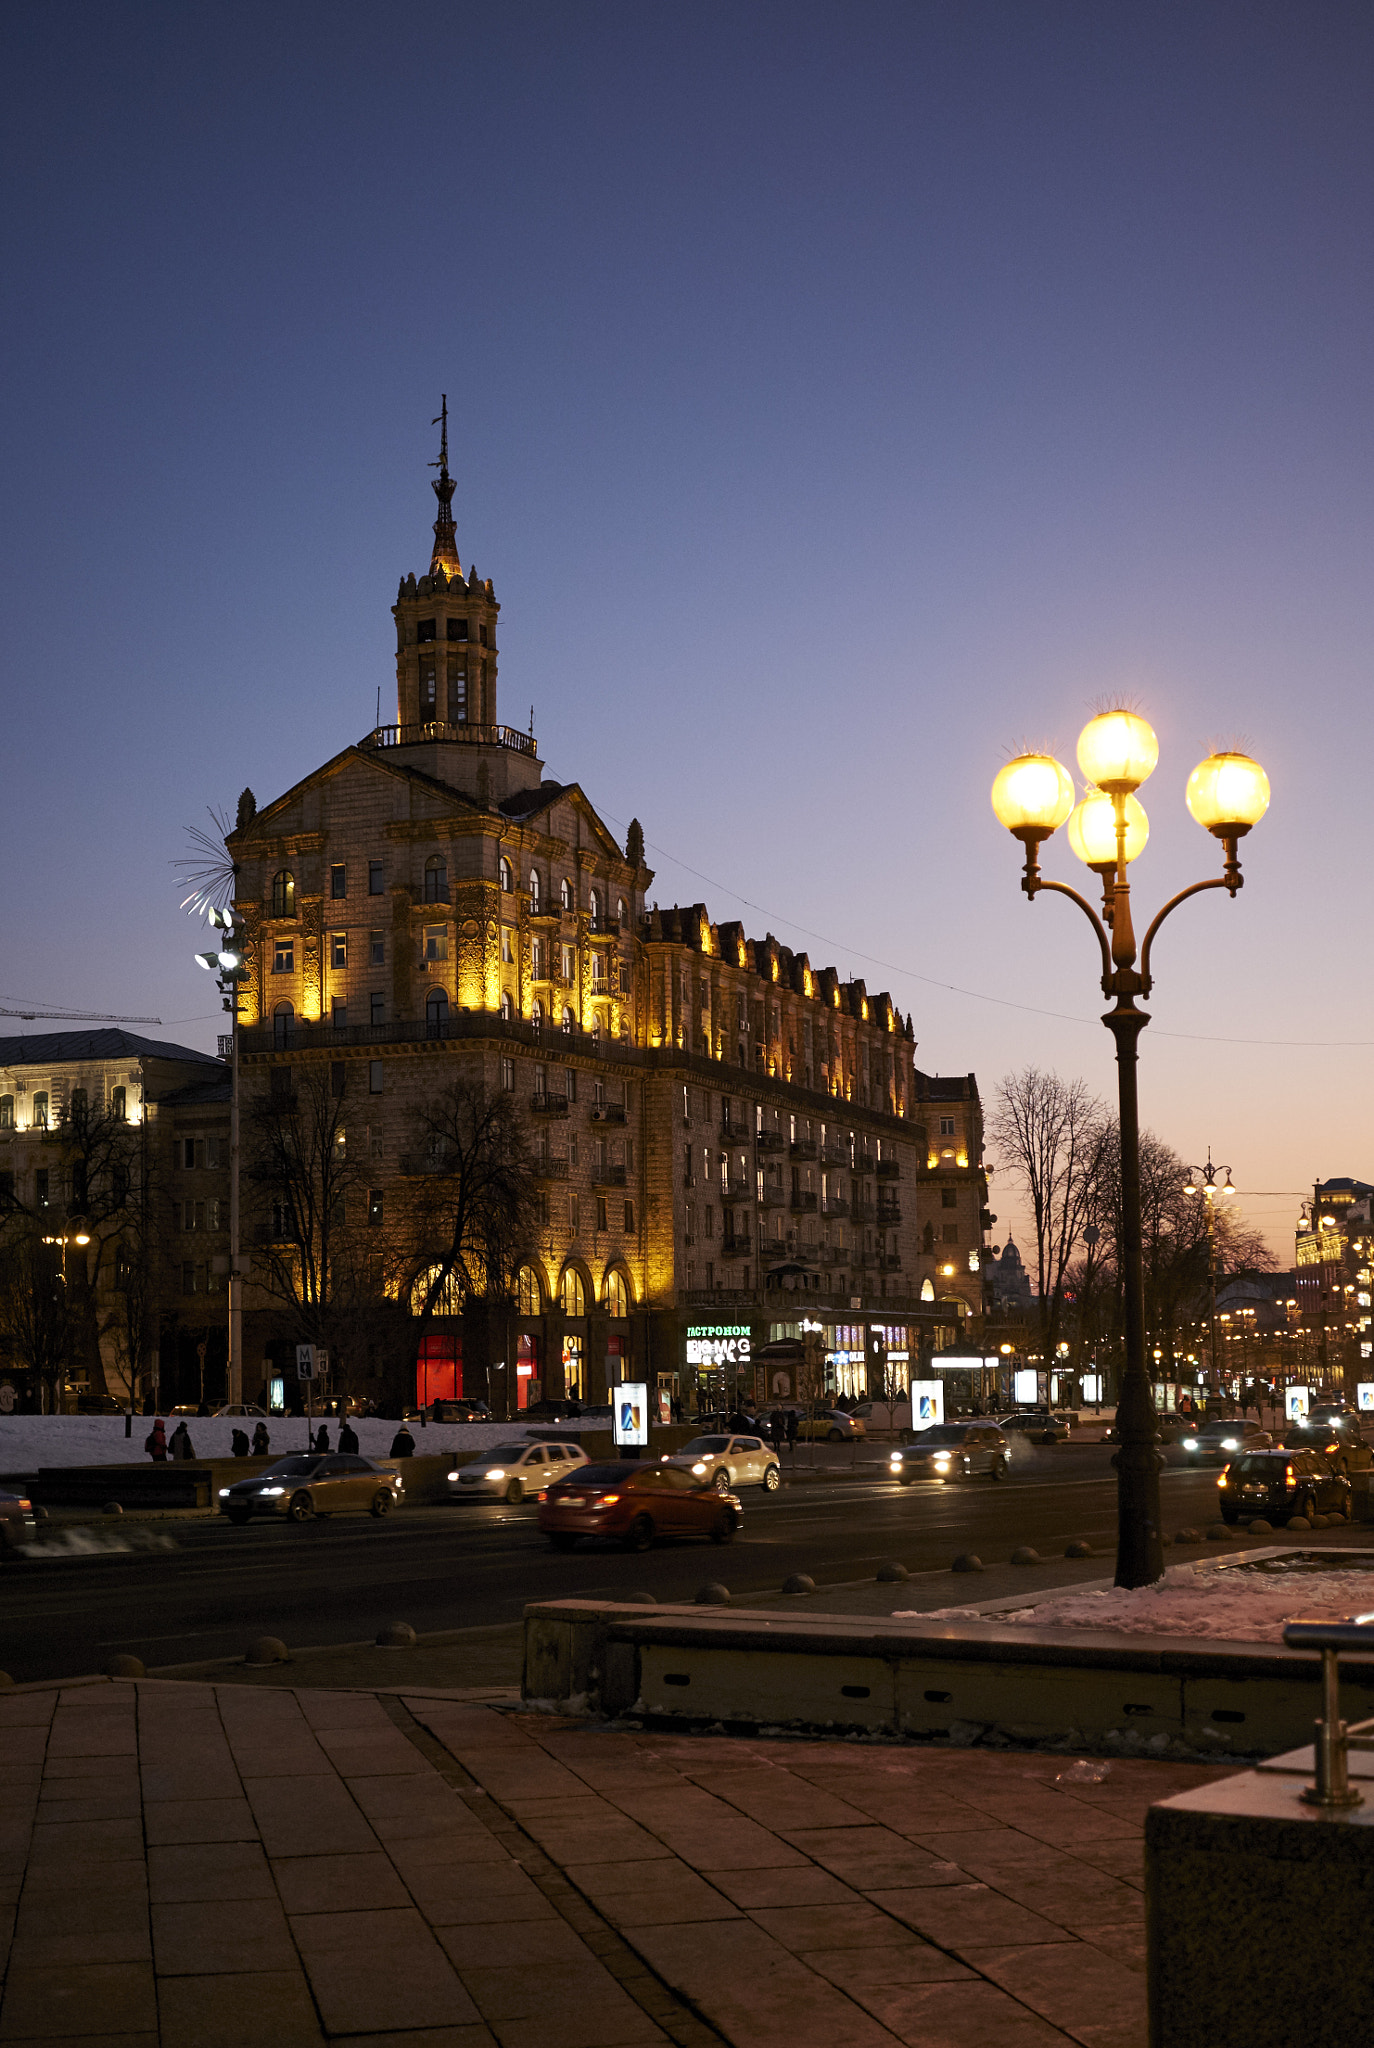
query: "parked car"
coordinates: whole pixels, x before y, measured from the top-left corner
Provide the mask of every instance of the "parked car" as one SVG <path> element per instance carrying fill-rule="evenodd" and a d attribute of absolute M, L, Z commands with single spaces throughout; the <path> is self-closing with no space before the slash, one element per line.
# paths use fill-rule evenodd
<path fill-rule="evenodd" d="M 906 1485 L 917 1479 L 938 1479 L 948 1484 L 985 1474 L 996 1482 L 1008 1476 L 1011 1448 L 1000 1427 L 990 1422 L 959 1422 L 935 1425 L 920 1433 L 912 1442 L 890 1456 L 889 1470 L 899 1484 Z"/>
<path fill-rule="evenodd" d="M 1315 1404 L 1305 1420 L 1306 1426 L 1317 1429 L 1327 1426 L 1339 1428 L 1359 1428 L 1359 1415 L 1341 1402 Z"/>
<path fill-rule="evenodd" d="M 112 1395 L 105 1393 L 93 1393 L 81 1392 L 75 1396 L 75 1413 L 82 1416 L 124 1414 L 125 1404 Z"/>
<path fill-rule="evenodd" d="M 1321 1454 L 1338 1473 L 1345 1474 L 1357 1470 L 1367 1470 L 1374 1466 L 1374 1448 L 1356 1427 L 1339 1427 L 1333 1424 L 1314 1424 L 1310 1417 L 1305 1424 L 1288 1430 L 1282 1440 L 1285 1449 L 1310 1449 Z"/>
<path fill-rule="evenodd" d="M 1063 1412 L 1044 1409 L 1030 1409 L 1013 1411 L 995 1419 L 997 1427 L 1008 1435 L 1020 1434 L 1032 1442 L 1050 1444 L 1069 1440 L 1071 1429 L 1071 1419 Z"/>
<path fill-rule="evenodd" d="M 268 1411 L 259 1405 L 239 1403 L 221 1406 L 213 1411 L 215 1417 L 241 1417 L 266 1418 Z"/>
<path fill-rule="evenodd" d="M 431 1405 L 430 1418 L 433 1423 L 488 1423 L 494 1420 L 488 1403 L 477 1399 L 459 1398 L 455 1399 L 435 1399 Z"/>
<path fill-rule="evenodd" d="M 537 1523 L 555 1549 L 568 1550 L 583 1536 L 613 1539 L 634 1551 L 646 1551 L 658 1537 L 699 1537 L 718 1543 L 730 1543 L 743 1523 L 743 1506 L 733 1493 L 720 1494 L 681 1466 L 627 1462 L 590 1464 L 548 1488 L 541 1498 Z"/>
<path fill-rule="evenodd" d="M 295 1455 L 280 1460 L 257 1475 L 219 1490 L 218 1506 L 231 1522 L 241 1526 L 255 1516 L 280 1516 L 299 1523 L 316 1516 L 360 1510 L 380 1519 L 402 1500 L 404 1487 L 397 1471 L 363 1456 L 332 1453 Z"/>
<path fill-rule="evenodd" d="M 1178 1441 L 1190 1464 L 1226 1463 L 1241 1453 L 1273 1448 L 1274 1438 L 1256 1421 L 1222 1419 L 1208 1422 L 1195 1432 L 1181 1436 Z"/>
<path fill-rule="evenodd" d="M 499 1445 L 471 1462 L 447 1473 L 449 1498 L 502 1498 L 513 1505 L 568 1475 L 570 1467 L 588 1464 L 587 1453 L 575 1442 L 521 1441 Z"/>
<path fill-rule="evenodd" d="M 1218 1478 L 1222 1519 L 1230 1525 L 1252 1517 L 1284 1522 L 1297 1515 L 1334 1512 L 1349 1515 L 1351 1490 L 1348 1478 L 1332 1469 L 1322 1453 L 1306 1449 L 1292 1450 L 1277 1448 L 1244 1454 L 1227 1464 Z"/>
<path fill-rule="evenodd" d="M 799 1440 L 822 1440 L 832 1442 L 864 1440 L 866 1433 L 863 1421 L 840 1410 L 823 1410 L 810 1414 L 803 1414 L 799 1419 L 797 1432 Z"/>
<path fill-rule="evenodd" d="M 28 1497 L 6 1490 L 0 1490 L 0 1554 L 14 1551 L 35 1537 L 37 1525 L 31 1501 Z"/>
<path fill-rule="evenodd" d="M 710 1434 L 692 1439 L 679 1453 L 663 1456 L 659 1464 L 684 1468 L 703 1484 L 713 1485 L 718 1492 L 729 1492 L 742 1483 L 757 1483 L 771 1493 L 781 1484 L 779 1463 L 771 1445 L 752 1435 Z"/>

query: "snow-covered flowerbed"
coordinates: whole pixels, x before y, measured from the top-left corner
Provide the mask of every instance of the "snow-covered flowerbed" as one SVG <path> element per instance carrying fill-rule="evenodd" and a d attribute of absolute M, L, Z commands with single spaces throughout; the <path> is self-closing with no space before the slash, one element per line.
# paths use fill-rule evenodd
<path fill-rule="evenodd" d="M 1189 1563 L 1168 1569 L 1163 1580 L 1142 1589 L 1111 1588 L 1070 1590 L 1049 1594 L 1033 1605 L 998 1610 L 958 1607 L 927 1612 L 901 1611 L 894 1618 L 989 1621 L 1059 1628 L 1080 1628 L 1134 1634 L 1157 1634 L 1251 1642 L 1281 1643 L 1284 1623 L 1294 1617 L 1342 1617 L 1374 1610 L 1374 1569 L 1339 1568 L 1270 1573 Z"/>
<path fill-rule="evenodd" d="M 0 1415 L 0 1473 L 32 1473 L 41 1467 L 145 1462 L 144 1444 L 153 1418 L 134 1415 L 132 1437 L 125 1438 L 123 1416 L 60 1416 Z M 527 1425 L 499 1424 L 409 1424 L 418 1453 L 484 1452 L 498 1443 L 521 1439 L 536 1432 Z M 185 1417 L 195 1455 L 200 1459 L 232 1456 L 232 1430 L 242 1427 L 251 1438 L 257 1418 L 203 1418 Z M 363 1455 L 386 1457 L 399 1424 L 378 1418 L 355 1418 L 353 1423 Z M 305 1418 L 267 1417 L 272 1453 L 281 1454 L 306 1450 L 307 1426 Z M 337 1445 L 338 1423 L 331 1417 L 328 1422 L 330 1445 Z M 164 1417 L 166 1434 L 169 1438 L 178 1419 Z"/>

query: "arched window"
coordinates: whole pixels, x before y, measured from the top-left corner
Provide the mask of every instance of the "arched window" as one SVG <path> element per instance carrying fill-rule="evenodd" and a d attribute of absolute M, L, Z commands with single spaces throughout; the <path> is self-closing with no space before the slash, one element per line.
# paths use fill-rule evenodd
<path fill-rule="evenodd" d="M 565 877 L 562 881 L 560 887 L 561 907 L 568 912 L 574 908 L 574 900 L 573 885 L 570 879 Z"/>
<path fill-rule="evenodd" d="M 562 1013 L 562 1029 L 565 1035 L 571 1035 L 574 1028 L 574 1017 L 570 1006 L 564 1005 Z"/>
<path fill-rule="evenodd" d="M 625 931 L 628 926 L 628 912 L 626 902 L 623 897 L 617 897 L 616 915 L 617 923 L 621 931 Z"/>
<path fill-rule="evenodd" d="M 287 1001 L 275 1006 L 273 1013 L 274 1043 L 278 1049 L 287 1045 L 293 1036 L 295 1019 L 294 1006 Z"/>
<path fill-rule="evenodd" d="M 14 1120 L 15 1098 L 11 1093 L 0 1096 L 0 1129 L 10 1130 L 14 1128 Z"/>
<path fill-rule="evenodd" d="M 127 1097 L 125 1085 L 117 1085 L 111 1091 L 111 1115 L 114 1120 L 121 1121 L 127 1121 Z"/>
<path fill-rule="evenodd" d="M 31 1118 L 31 1127 L 39 1129 L 47 1128 L 49 1123 L 49 1096 L 47 1091 L 39 1091 L 33 1096 Z"/>
<path fill-rule="evenodd" d="M 543 1005 L 539 998 L 535 998 L 532 1003 L 531 1012 L 531 1021 L 536 1031 L 541 1029 L 544 1020 Z"/>
<path fill-rule="evenodd" d="M 537 870 L 531 869 L 529 876 L 529 906 L 531 914 L 538 915 L 540 908 L 541 893 L 539 875 Z"/>
<path fill-rule="evenodd" d="M 527 1265 L 520 1268 L 517 1280 L 518 1302 L 518 1313 L 523 1317 L 534 1317 L 542 1314 L 542 1291 L 538 1276 L 532 1268 Z"/>
<path fill-rule="evenodd" d="M 509 992 L 503 992 L 500 999 L 500 1017 L 506 1021 L 512 1021 L 514 1012 L 512 999 Z"/>
<path fill-rule="evenodd" d="M 448 881 L 446 859 L 436 854 L 426 860 L 424 878 L 424 901 L 429 902 L 448 901 Z"/>
<path fill-rule="evenodd" d="M 589 902 L 589 911 L 594 926 L 598 924 L 602 914 L 600 892 L 594 888 L 590 891 Z"/>
<path fill-rule="evenodd" d="M 922 1281 L 921 1296 L 921 1301 L 933 1302 L 935 1298 L 932 1280 L 928 1277 Z"/>
<path fill-rule="evenodd" d="M 499 885 L 502 893 L 513 893 L 515 888 L 514 871 L 512 864 L 507 857 L 501 856 L 499 864 Z"/>
<path fill-rule="evenodd" d="M 279 917 L 293 917 L 296 909 L 294 876 L 289 870 L 283 869 L 274 875 L 272 883 L 272 915 Z"/>
<path fill-rule="evenodd" d="M 629 1315 L 629 1302 L 627 1285 L 624 1276 L 619 1271 L 613 1270 L 607 1275 L 605 1304 L 608 1314 L 613 1318 L 623 1318 Z"/>
<path fill-rule="evenodd" d="M 563 1275 L 562 1284 L 562 1309 L 565 1316 L 572 1318 L 580 1318 L 585 1316 L 585 1292 L 581 1276 L 574 1268 L 568 1268 Z"/>
<path fill-rule="evenodd" d="M 426 1018 L 427 1036 L 432 1037 L 441 1037 L 448 1018 L 449 1010 L 449 1002 L 446 992 L 442 989 L 432 989 L 427 997 L 426 1004 Z"/>

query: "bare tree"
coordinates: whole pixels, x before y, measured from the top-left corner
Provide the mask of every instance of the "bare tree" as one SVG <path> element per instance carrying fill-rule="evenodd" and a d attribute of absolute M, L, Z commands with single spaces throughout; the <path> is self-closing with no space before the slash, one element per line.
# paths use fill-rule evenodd
<path fill-rule="evenodd" d="M 13 1216 L 0 1247 L 0 1336 L 17 1362 L 32 1373 L 42 1412 L 55 1412 L 60 1404 L 59 1389 L 71 1357 L 73 1314 L 63 1269 L 61 1245 L 44 1236 L 41 1224 L 28 1215 Z"/>
<path fill-rule="evenodd" d="M 1092 1213 L 1107 1112 L 1081 1080 L 1066 1081 L 1057 1075 L 1030 1067 L 1000 1082 L 987 1135 L 1010 1179 L 1029 1196 L 1034 1226 L 1041 1354 L 1051 1358 L 1059 1340 L 1068 1270 Z"/>

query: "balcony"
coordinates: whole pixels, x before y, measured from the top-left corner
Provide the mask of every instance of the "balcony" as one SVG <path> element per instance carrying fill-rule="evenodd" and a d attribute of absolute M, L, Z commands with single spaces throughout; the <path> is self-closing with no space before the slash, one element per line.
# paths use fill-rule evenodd
<path fill-rule="evenodd" d="M 759 1205 L 765 1208 L 782 1208 L 786 1203 L 788 1198 L 783 1188 L 779 1185 L 766 1182 L 762 1191 L 757 1197 Z"/>
<path fill-rule="evenodd" d="M 721 1124 L 719 1134 L 722 1145 L 739 1147 L 747 1145 L 751 1140 L 753 1135 L 748 1125 L 726 1121 Z"/>
<path fill-rule="evenodd" d="M 795 1213 L 816 1213 L 818 1206 L 818 1195 L 812 1191 L 793 1190 L 789 1198 L 789 1207 Z"/>
<path fill-rule="evenodd" d="M 394 747 L 434 743 L 498 746 L 533 757 L 537 751 L 533 736 L 508 727 L 471 724 L 453 724 L 443 721 L 430 721 L 422 724 L 378 726 L 358 744 L 366 751 L 378 751 Z"/>
<path fill-rule="evenodd" d="M 898 1226 L 902 1219 L 902 1210 L 899 1202 L 879 1202 L 876 1218 L 878 1226 L 882 1228 Z"/>
<path fill-rule="evenodd" d="M 724 1201 L 751 1201 L 755 1198 L 756 1186 L 753 1177 L 721 1179 L 720 1186 L 721 1196 Z"/>
<path fill-rule="evenodd" d="M 851 1162 L 851 1153 L 847 1144 L 842 1145 L 833 1141 L 828 1141 L 820 1148 L 820 1159 L 824 1164 L 848 1167 Z"/>
<path fill-rule="evenodd" d="M 753 1304 L 756 1298 L 753 1291 L 729 1287 L 722 1285 L 712 1288 L 691 1288 L 681 1290 L 678 1297 L 680 1304 L 686 1308 L 709 1309 L 736 1306 L 742 1307 Z"/>
<path fill-rule="evenodd" d="M 853 1202 L 851 1212 L 853 1219 L 857 1222 L 872 1223 L 874 1216 L 874 1212 L 872 1204 L 860 1198 Z"/>
<path fill-rule="evenodd" d="M 821 1214 L 828 1218 L 847 1218 L 850 1213 L 850 1203 L 845 1199 L 834 1195 L 825 1199 L 821 1205 Z"/>
<path fill-rule="evenodd" d="M 542 1158 L 537 1161 L 535 1170 L 536 1178 L 543 1180 L 564 1180 L 568 1178 L 569 1164 L 567 1158 Z"/>
<path fill-rule="evenodd" d="M 874 1170 L 878 1179 L 883 1180 L 896 1180 L 900 1178 L 900 1165 L 896 1159 L 883 1158 L 876 1161 Z"/>
<path fill-rule="evenodd" d="M 755 1136 L 756 1149 L 762 1153 L 781 1153 L 784 1149 L 786 1142 L 781 1132 L 773 1130 L 759 1130 Z"/>
<path fill-rule="evenodd" d="M 900 1253 L 886 1253 L 877 1255 L 877 1266 L 879 1271 L 886 1272 L 900 1271 L 902 1267 L 902 1257 Z"/>
<path fill-rule="evenodd" d="M 722 1257 L 729 1258 L 748 1256 L 751 1250 L 751 1238 L 749 1233 L 745 1233 L 726 1236 L 722 1241 Z"/>
<path fill-rule="evenodd" d="M 875 1171 L 876 1161 L 874 1155 L 868 1151 L 864 1150 L 856 1153 L 854 1161 L 855 1170 L 862 1173 L 871 1173 Z"/>
<path fill-rule="evenodd" d="M 791 1141 L 788 1149 L 790 1158 L 796 1161 L 815 1161 L 817 1154 L 817 1147 L 814 1140 Z"/>
<path fill-rule="evenodd" d="M 560 920 L 562 914 L 559 906 L 544 899 L 537 903 L 531 902 L 529 908 L 529 915 L 532 920 L 541 920 L 556 921 Z"/>
<path fill-rule="evenodd" d="M 541 1090 L 530 1097 L 530 1108 L 532 1113 L 536 1115 L 566 1117 L 568 1113 L 568 1097 L 566 1093 L 556 1094 Z"/>
<path fill-rule="evenodd" d="M 590 1174 L 591 1184 L 596 1187 L 624 1188 L 627 1184 L 627 1168 L 623 1165 L 599 1165 L 593 1167 Z"/>

